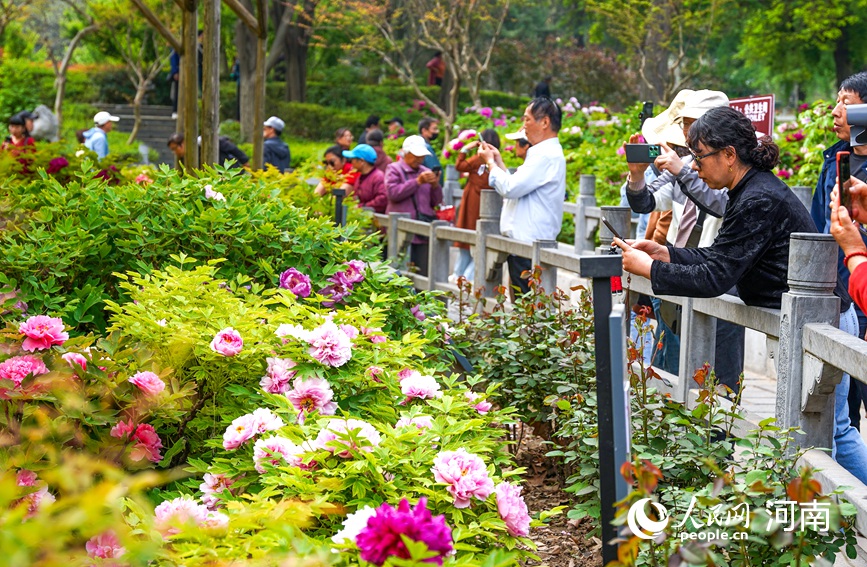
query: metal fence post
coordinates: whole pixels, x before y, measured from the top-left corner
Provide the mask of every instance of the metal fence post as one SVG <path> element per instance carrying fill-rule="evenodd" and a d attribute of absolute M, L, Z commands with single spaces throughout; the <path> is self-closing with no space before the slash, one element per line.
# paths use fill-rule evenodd
<path fill-rule="evenodd" d="M 334 221 L 339 226 L 345 226 L 346 222 L 345 211 L 343 204 L 343 200 L 346 195 L 346 189 L 335 188 L 330 191 L 335 198 L 335 204 Z"/>
<path fill-rule="evenodd" d="M 804 380 L 813 378 L 804 376 L 803 355 L 803 326 L 807 323 L 828 323 L 836 326 L 839 322 L 839 299 L 833 295 L 837 278 L 837 245 L 832 235 L 807 233 L 792 233 L 790 240 L 788 276 L 789 291 L 783 294 L 780 317 L 780 324 L 776 410 L 777 424 L 781 427 L 800 427 L 805 435 L 795 435 L 796 443 L 790 448 L 793 453 L 799 446 L 832 447 L 834 428 L 834 396 L 829 396 L 824 408 L 819 411 L 802 412 L 802 389 Z"/>
<path fill-rule="evenodd" d="M 600 515 L 603 545 L 602 550 L 603 565 L 617 559 L 617 546 L 611 542 L 617 535 L 614 525 L 618 470 L 615 456 L 614 399 L 612 388 L 612 347 L 610 338 L 611 328 L 612 297 L 610 285 L 610 277 L 622 275 L 622 259 L 620 255 L 601 255 L 597 256 L 582 256 L 579 261 L 580 276 L 592 279 L 592 292 L 594 315 L 595 355 L 597 375 L 597 401 L 600 486 Z"/>
<path fill-rule="evenodd" d="M 575 224 L 575 232 L 574 241 L 575 253 L 580 255 L 586 252 L 591 252 L 594 248 L 595 242 L 592 236 L 588 236 L 588 223 L 586 214 L 587 208 L 596 206 L 596 178 L 592 175 L 581 175 L 579 183 L 579 193 L 577 197 L 577 213 L 574 220 Z"/>
<path fill-rule="evenodd" d="M 497 279 L 496 269 L 489 272 L 487 265 L 487 251 L 486 240 L 488 235 L 500 235 L 500 216 L 502 208 L 502 197 L 493 190 L 482 190 L 480 198 L 480 216 L 476 226 L 476 245 L 474 251 L 475 273 L 473 285 L 476 290 L 484 287 L 484 297 L 494 297 L 493 288 L 501 283 Z"/>

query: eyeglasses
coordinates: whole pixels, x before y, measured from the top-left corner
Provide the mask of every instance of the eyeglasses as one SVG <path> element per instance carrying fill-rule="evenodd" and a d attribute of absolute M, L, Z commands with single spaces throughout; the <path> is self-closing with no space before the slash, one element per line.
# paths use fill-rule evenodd
<path fill-rule="evenodd" d="M 701 164 L 701 160 L 712 156 L 724 150 L 726 148 L 721 148 L 709 152 L 703 155 L 698 155 L 691 149 L 688 151 L 693 158 L 697 168 L 701 169 L 702 165 Z"/>

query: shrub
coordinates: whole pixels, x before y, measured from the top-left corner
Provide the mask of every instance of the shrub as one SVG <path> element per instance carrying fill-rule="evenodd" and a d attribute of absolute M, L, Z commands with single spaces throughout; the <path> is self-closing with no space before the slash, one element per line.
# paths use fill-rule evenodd
<path fill-rule="evenodd" d="M 8 307 L 22 299 L 33 312 L 61 314 L 71 327 L 105 329 L 102 301 L 109 298 L 124 301 L 123 294 L 114 287 L 112 273 L 133 270 L 146 273 L 167 262 L 171 254 L 180 252 L 201 260 L 226 258 L 219 272 L 230 278 L 242 273 L 261 285 L 274 281 L 288 265 L 303 266 L 314 278 L 349 258 L 375 259 L 379 252 L 354 224 L 336 228 L 328 216 L 316 217 L 282 200 L 280 192 L 264 181 L 256 182 L 238 170 L 209 170 L 196 179 L 165 168 L 154 174 L 153 183 L 126 182 L 115 186 L 93 176 L 86 161 L 67 184 L 45 177 L 26 183 L 5 181 L 7 196 L 0 209 L 0 216 L 7 219 L 6 230 L 0 232 L 0 245 L 6 252 L 0 260 L 0 282 L 7 293 L 18 289 L 17 299 L 10 300 Z M 205 197 L 205 185 L 224 195 L 225 202 Z"/>

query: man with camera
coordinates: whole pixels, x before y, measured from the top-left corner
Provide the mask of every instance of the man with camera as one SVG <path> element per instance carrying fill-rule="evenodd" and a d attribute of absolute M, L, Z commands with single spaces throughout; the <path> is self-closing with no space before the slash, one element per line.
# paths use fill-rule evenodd
<path fill-rule="evenodd" d="M 831 233 L 831 194 L 837 180 L 836 166 L 837 154 L 841 152 L 850 152 L 850 170 L 852 176 L 867 182 L 867 145 L 853 145 L 850 140 L 851 130 L 846 105 L 861 104 L 867 102 L 867 72 L 860 72 L 847 78 L 841 83 L 833 113 L 833 130 L 839 141 L 823 152 L 824 162 L 811 203 L 811 215 L 819 230 L 824 233 Z M 867 406 L 867 386 L 858 381 L 853 381 L 849 393 L 850 420 L 853 427 L 860 430 L 860 407 L 863 401 Z M 838 252 L 838 278 L 846 289 L 849 284 L 849 271 L 844 262 L 844 254 L 841 248 Z M 867 319 L 860 305 L 856 304 L 860 336 L 864 337 L 867 330 Z"/>
<path fill-rule="evenodd" d="M 525 162 L 512 174 L 505 165 L 498 149 L 492 145 L 482 142 L 478 153 L 485 161 L 489 170 L 489 183 L 504 199 L 499 229 L 503 235 L 525 242 L 533 242 L 537 240 L 555 240 L 561 229 L 566 182 L 566 161 L 558 137 L 562 121 L 562 111 L 556 103 L 546 96 L 531 100 L 523 115 L 523 131 L 531 146 L 527 152 Z M 510 255 L 507 259 L 512 286 L 519 287 L 522 293 L 529 292 L 528 279 L 521 279 L 521 273 L 532 268 L 530 259 Z"/>

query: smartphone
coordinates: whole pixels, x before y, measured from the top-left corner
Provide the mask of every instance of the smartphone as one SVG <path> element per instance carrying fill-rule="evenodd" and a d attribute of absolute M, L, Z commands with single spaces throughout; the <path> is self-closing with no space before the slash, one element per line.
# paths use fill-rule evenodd
<path fill-rule="evenodd" d="M 614 228 L 607 220 L 605 217 L 601 217 L 601 221 L 614 236 L 619 239 L 623 241 L 624 239 Z"/>
<path fill-rule="evenodd" d="M 625 144 L 626 160 L 629 163 L 653 163 L 657 157 L 661 155 L 662 151 L 661 146 L 656 144 L 630 144 Z"/>
<path fill-rule="evenodd" d="M 850 152 L 842 151 L 837 153 L 836 159 L 837 161 L 837 171 L 839 195 L 839 199 L 840 205 L 845 206 L 851 218 L 852 216 L 851 182 L 850 159 Z"/>
<path fill-rule="evenodd" d="M 440 166 L 435 166 L 430 170 L 438 176 L 440 175 L 442 171 L 442 167 Z"/>

